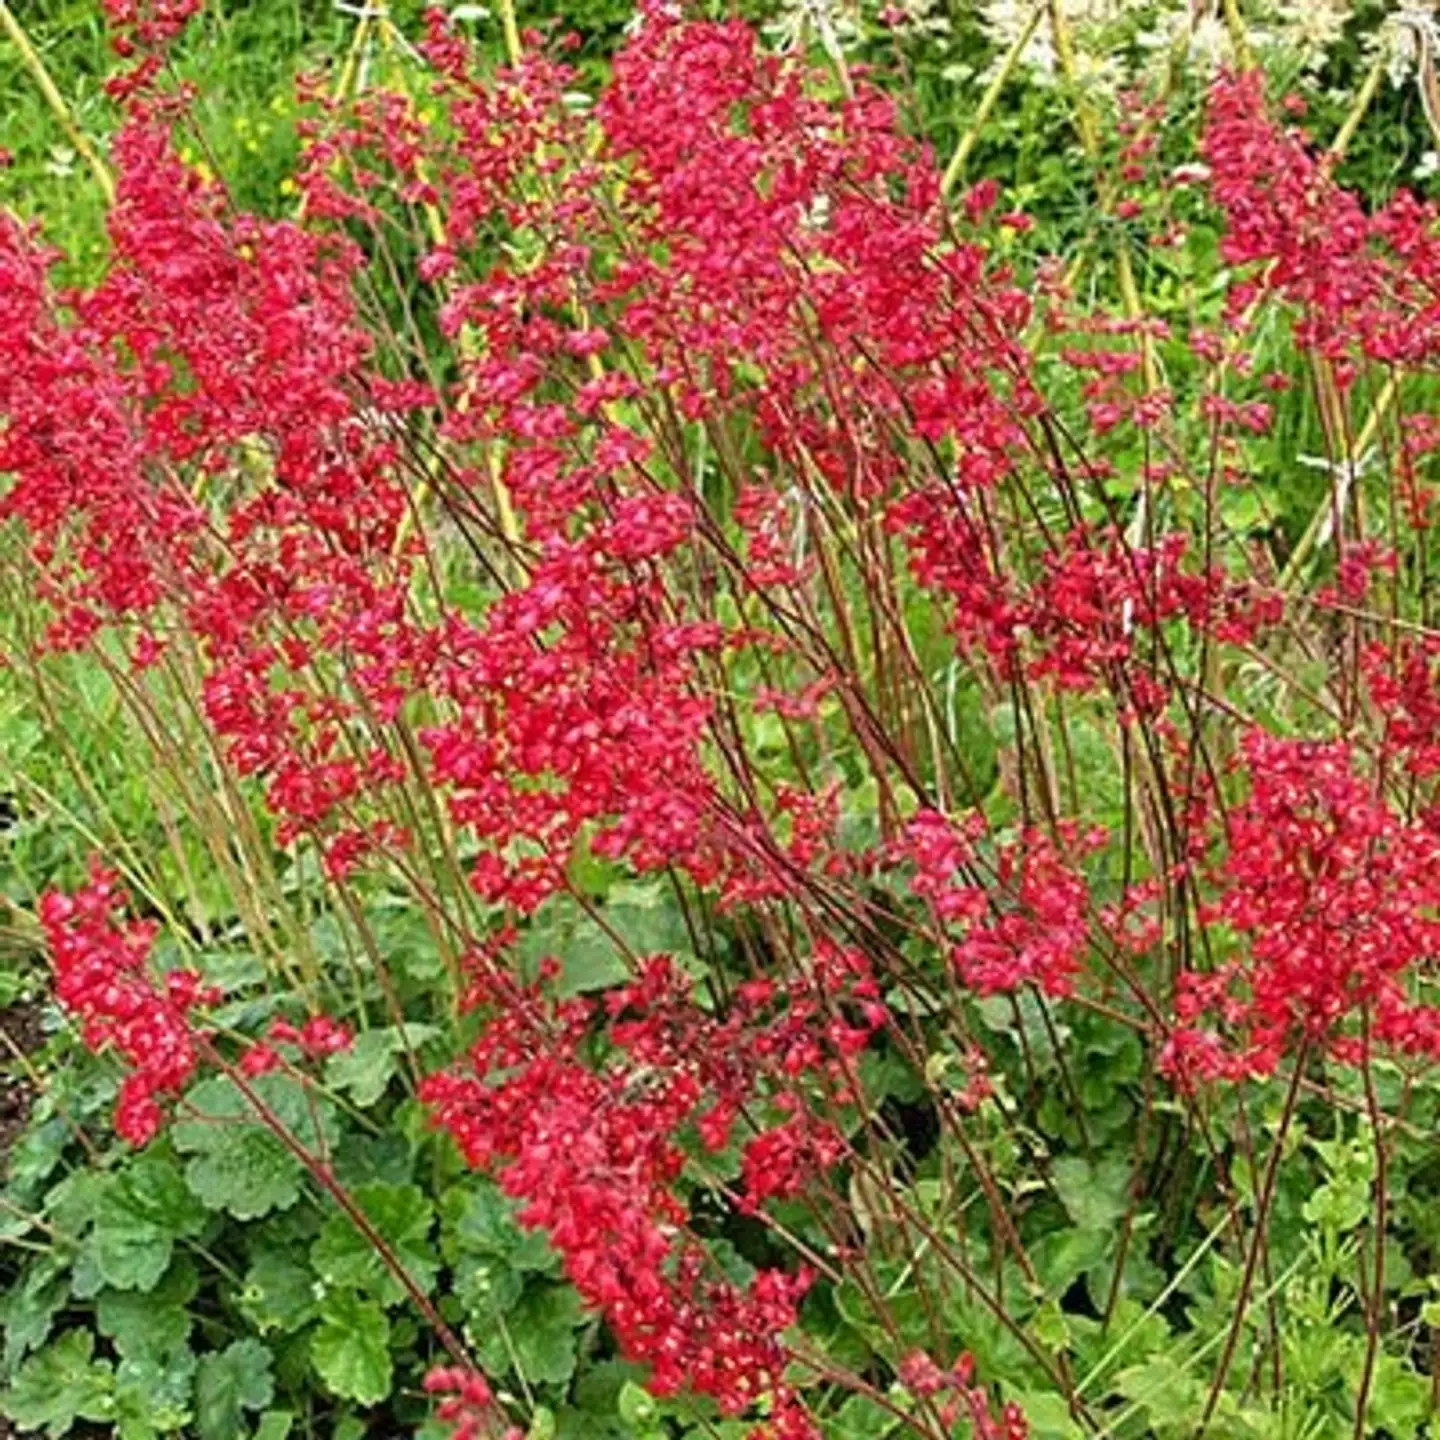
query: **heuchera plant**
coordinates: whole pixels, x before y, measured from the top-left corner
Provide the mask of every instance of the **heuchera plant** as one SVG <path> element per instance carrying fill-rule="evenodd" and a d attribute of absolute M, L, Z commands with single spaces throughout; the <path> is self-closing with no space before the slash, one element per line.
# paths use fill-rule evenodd
<path fill-rule="evenodd" d="M 0 219 L 0 515 L 20 532 L 49 652 L 81 652 L 105 667 L 162 752 L 176 693 L 213 742 L 214 786 L 264 809 L 261 849 L 319 856 L 331 892 L 360 910 L 377 874 L 424 909 L 446 968 L 435 1010 L 455 1020 L 455 1057 L 419 1086 L 429 1117 L 553 1245 L 576 1292 L 655 1393 L 707 1396 L 760 1440 L 821 1437 L 817 1385 L 868 1396 L 905 1434 L 1021 1438 L 1028 1423 L 962 1352 L 904 1345 L 863 1239 L 883 1226 L 925 1306 L 961 1286 L 1006 1325 L 1080 1426 L 1098 1422 L 1063 1358 L 1012 1318 L 1002 1287 L 916 1198 L 872 1083 L 877 1056 L 908 1065 L 984 1200 L 996 1261 L 1035 1274 L 982 1133 L 1016 1115 L 972 1007 L 994 996 L 1118 1019 L 1144 1042 L 1148 1077 L 1207 1136 L 1214 1094 L 1279 1076 L 1288 1095 L 1250 1211 L 1229 1210 L 1244 1276 L 1200 1428 L 1218 1407 L 1262 1260 L 1277 1165 L 1303 1088 L 1348 1067 L 1364 1075 L 1379 1152 L 1377 1253 L 1384 1241 L 1383 1129 L 1371 1069 L 1386 1056 L 1412 1081 L 1440 1055 L 1437 666 L 1426 558 L 1439 432 L 1417 398 L 1440 349 L 1440 252 L 1434 209 L 1403 193 L 1371 213 L 1334 181 L 1332 158 L 1270 109 L 1259 72 L 1224 73 L 1209 92 L 1198 163 L 1169 175 L 1153 145 L 1159 106 L 1126 125 L 1109 160 L 1087 119 L 1107 218 L 1179 246 L 1187 213 L 1217 216 L 1229 282 L 1219 329 L 1147 312 L 1121 278 L 1115 302 L 1080 300 L 1063 267 L 1025 251 L 1028 223 L 988 180 L 957 196 L 874 77 L 768 53 L 751 29 L 648 2 L 592 108 L 575 105 L 564 47 L 529 34 L 504 67 L 486 67 L 437 11 L 422 43 L 428 93 L 309 94 L 297 217 L 245 215 L 176 152 L 193 97 L 165 83 L 165 53 L 197 4 L 106 0 L 123 69 L 107 271 L 91 288 L 65 288 L 36 229 Z M 247 1035 L 211 1023 L 220 994 L 198 971 L 154 969 L 155 922 L 131 917 L 117 873 L 98 860 L 88 885 L 41 904 L 59 1001 L 126 1070 L 114 1124 L 137 1147 L 152 1141 L 202 1071 L 227 1074 L 363 1232 L 361 1208 L 251 1082 L 279 1070 L 308 1086 L 351 1031 L 322 987 L 288 963 L 262 888 L 237 902 L 268 946 L 291 1017 Z M 637 953 L 610 928 L 624 980 L 576 986 L 561 959 L 519 963 L 527 928 L 562 900 L 607 923 L 581 870 L 665 881 L 693 929 L 694 955 Z M 1226 498 L 1249 488 L 1292 385 L 1318 408 L 1328 477 L 1311 529 L 1282 557 L 1226 522 Z M 521 1433 L 466 1348 L 373 1230 L 368 1234 L 435 1334 L 437 1412 L 464 1438 Z M 813 1295 L 845 1285 L 896 1343 L 888 1378 L 825 1355 L 797 1322 Z M 723 1265 L 689 1201 L 706 1184 L 792 1255 L 741 1280 Z M 1087 736 L 1118 780 L 1118 804 L 1078 782 L 1072 744 Z M 988 753 L 965 743 L 953 699 L 957 683 L 997 728 Z M 1256 372 L 1259 318 L 1286 326 L 1288 371 Z M 1376 1280 L 1357 1436 L 1385 1320 Z M 215 859 L 244 892 L 250 861 L 222 834 Z"/>

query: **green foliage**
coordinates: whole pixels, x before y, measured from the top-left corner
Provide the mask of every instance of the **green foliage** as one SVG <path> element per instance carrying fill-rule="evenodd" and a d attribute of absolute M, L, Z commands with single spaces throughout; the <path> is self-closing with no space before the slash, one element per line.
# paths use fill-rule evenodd
<path fill-rule="evenodd" d="M 268 1348 L 254 1339 L 242 1339 L 231 1343 L 225 1350 L 207 1355 L 199 1362 L 195 1388 L 196 1424 L 201 1440 L 220 1440 L 240 1433 L 243 1412 L 264 1409 L 269 1403 L 275 1391 L 271 1374 L 272 1359 Z"/>
<path fill-rule="evenodd" d="M 77 1419 L 99 1422 L 109 1419 L 113 1412 L 115 1391 L 113 1367 L 107 1362 L 94 1360 L 95 1338 L 89 1330 L 69 1330 L 27 1360 L 19 1370 L 3 1403 L 4 1413 L 24 1430 L 44 1429 L 49 1437 L 67 1435 Z"/>
<path fill-rule="evenodd" d="M 311 1352 L 317 1373 L 333 1394 L 369 1405 L 384 1399 L 390 1391 L 393 1369 L 389 1346 L 390 1326 L 382 1307 L 378 1303 L 341 1291 L 322 1302 L 319 1326 L 311 1339 Z"/>
<path fill-rule="evenodd" d="M 376 1104 L 397 1072 L 407 1048 L 418 1048 L 438 1033 L 437 1027 L 420 1024 L 409 1024 L 403 1027 L 387 1027 L 365 1031 L 357 1037 L 349 1048 L 332 1056 L 327 1063 L 327 1082 L 333 1089 L 346 1095 L 353 1104 L 364 1110 Z"/>
<path fill-rule="evenodd" d="M 236 1082 L 224 1077 L 211 1077 L 196 1084 L 185 1098 L 198 1117 L 176 1125 L 173 1138 L 177 1149 L 191 1156 L 184 1173 L 189 1187 L 208 1209 L 225 1210 L 238 1219 L 252 1219 L 293 1205 L 300 1196 L 303 1164 L 284 1142 L 262 1124 Z M 260 1075 L 250 1086 L 255 1094 L 293 1134 L 324 1149 L 338 1139 L 332 1109 L 323 1102 L 311 1104 L 300 1084 L 288 1075 Z"/>
<path fill-rule="evenodd" d="M 422 1191 L 413 1185 L 374 1184 L 355 1190 L 353 1198 L 420 1291 L 432 1290 L 439 1261 L 429 1238 L 434 1223 L 434 1211 Z M 313 1269 L 328 1286 L 352 1288 L 373 1296 L 387 1306 L 399 1303 L 406 1293 L 369 1240 L 345 1215 L 329 1216 L 309 1253 Z"/>
<path fill-rule="evenodd" d="M 159 1283 L 149 1292 L 105 1290 L 96 1298 L 96 1326 L 123 1360 L 160 1362 L 186 1348 L 196 1318 L 188 1307 L 198 1291 L 199 1279 L 195 1263 L 186 1255 L 175 1260 Z"/>
<path fill-rule="evenodd" d="M 119 1174 L 108 1176 L 97 1197 L 89 1239 L 77 1262 L 77 1268 L 91 1269 L 103 1284 L 122 1290 L 151 1291 L 169 1267 L 175 1242 L 204 1228 L 204 1214 L 173 1162 L 161 1151 L 148 1152 Z"/>

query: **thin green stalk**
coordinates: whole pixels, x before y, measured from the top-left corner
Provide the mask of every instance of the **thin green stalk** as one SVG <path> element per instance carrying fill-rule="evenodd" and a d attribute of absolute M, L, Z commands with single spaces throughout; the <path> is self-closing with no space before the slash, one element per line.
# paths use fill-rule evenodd
<path fill-rule="evenodd" d="M 1357 95 L 1347 116 L 1330 147 L 1329 153 L 1334 164 L 1343 158 L 1378 91 L 1382 79 L 1387 70 L 1387 57 L 1382 50 L 1373 63 Z"/>
<path fill-rule="evenodd" d="M 315 1183 L 333 1199 L 409 1297 L 453 1361 L 468 1370 L 475 1368 L 464 1344 L 444 1320 L 430 1298 L 418 1284 L 393 1247 L 379 1232 L 345 1186 L 340 1183 L 330 1166 L 319 1162 L 316 1155 L 296 1136 L 235 1066 L 231 1065 L 208 1044 L 202 1043 L 202 1055 L 225 1075 L 240 1092 L 258 1119 L 304 1167 Z"/>
<path fill-rule="evenodd" d="M 1093 163 L 1098 159 L 1099 150 L 1098 128 L 1089 104 L 1080 92 L 1074 46 L 1060 0 L 1048 0 L 1048 10 L 1057 60 L 1075 109 L 1075 124 L 1086 157 Z"/>
<path fill-rule="evenodd" d="M 1231 1222 L 1227 1213 L 1207 1234 L 1192 1254 L 1150 1305 L 1109 1348 L 1106 1352 L 1079 1381 L 1076 1387 L 1076 1395 L 1082 1395 L 1089 1387 L 1123 1352 L 1130 1339 L 1155 1315 L 1160 1311 L 1199 1263 L 1210 1251 Z"/>
<path fill-rule="evenodd" d="M 116 197 L 114 181 L 104 161 L 80 129 L 69 106 L 51 77 L 39 53 L 5 1 L 0 0 L 0 26 L 17 50 L 24 65 L 60 124 L 71 144 L 86 162 L 100 187 L 108 205 L 113 205 Z"/>
<path fill-rule="evenodd" d="M 1238 0 L 1223 0 L 1223 13 L 1234 51 L 1236 64 L 1240 70 L 1250 70 L 1254 64 L 1253 56 L 1249 43 L 1245 25 L 1240 12 Z"/>
<path fill-rule="evenodd" d="M 1328 522 L 1333 518 L 1334 500 L 1332 487 L 1321 501 L 1296 546 L 1279 578 L 1278 587 L 1282 592 L 1290 591 L 1299 578 L 1303 568 L 1320 543 Z M 1380 425 L 1397 396 L 1399 385 L 1398 374 L 1391 373 L 1381 388 L 1353 445 L 1348 447 L 1350 453 L 1340 463 L 1354 467 L 1357 473 L 1351 479 L 1352 494 L 1358 485 L 1358 468 L 1375 442 Z"/>
<path fill-rule="evenodd" d="M 517 66 L 521 63 L 523 52 L 514 0 L 500 0 L 499 6 L 507 56 L 512 66 Z"/>
<path fill-rule="evenodd" d="M 1028 20 L 1003 58 L 983 96 L 942 177 L 941 194 L 947 197 L 962 176 L 969 157 L 994 106 L 1045 12 L 1044 0 L 1033 6 Z"/>
<path fill-rule="evenodd" d="M 1196 1440 L 1202 1440 L 1213 1418 L 1225 1385 L 1250 1306 L 1253 1285 L 1261 1253 L 1267 1241 L 1269 1218 L 1285 1144 L 1296 1109 L 1301 1079 L 1307 1058 L 1307 1047 L 1303 1042 L 1295 1058 L 1295 1066 L 1276 1133 L 1270 1158 L 1257 1199 L 1254 1236 L 1248 1250 L 1233 1319 L 1227 1330 L 1221 1359 L 1213 1379 L 1196 1435 Z"/>
<path fill-rule="evenodd" d="M 1162 1380 L 1147 1387 L 1124 1408 L 1115 1414 L 1090 1440 L 1109 1440 L 1119 1431 L 1149 1402 L 1159 1398 L 1169 1382 Z M 1309 1253 L 1303 1252 L 1256 1298 L 1256 1304 L 1267 1304 L 1284 1289 L 1310 1258 Z M 1221 1344 L 1225 1332 L 1216 1331 L 1194 1354 L 1180 1361 L 1181 1372 L 1188 1371 L 1201 1362 Z"/>

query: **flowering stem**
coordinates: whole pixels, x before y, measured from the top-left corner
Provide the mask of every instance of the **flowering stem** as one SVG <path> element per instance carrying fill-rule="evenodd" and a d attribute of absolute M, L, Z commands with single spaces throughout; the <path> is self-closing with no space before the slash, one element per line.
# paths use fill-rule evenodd
<path fill-rule="evenodd" d="M 302 1164 L 315 1181 L 333 1199 L 405 1291 L 454 1362 L 469 1371 L 476 1369 L 464 1346 L 405 1267 L 393 1249 L 334 1175 L 332 1168 L 318 1159 L 289 1129 L 276 1113 L 255 1090 L 240 1071 L 226 1061 L 207 1043 L 202 1043 L 201 1054 L 232 1081 L 260 1120 Z"/>
<path fill-rule="evenodd" d="M 361 57 L 370 34 L 371 17 L 368 11 L 359 18 L 346 53 L 333 94 L 334 101 L 339 104 L 347 97 L 359 69 Z"/>
<path fill-rule="evenodd" d="M 1081 95 L 1073 42 L 1058 0 L 1050 0 L 1050 17 L 1056 53 L 1063 77 L 1074 96 L 1076 128 L 1084 151 L 1090 162 L 1098 167 L 1100 151 L 1095 118 Z M 1117 282 L 1127 317 L 1135 322 L 1143 319 L 1144 311 L 1130 255 L 1122 237 L 1116 252 Z M 1159 388 L 1160 378 L 1156 367 L 1151 335 L 1142 327 L 1139 332 L 1145 385 L 1148 392 Z M 1101 178 L 1100 197 L 1102 210 L 1108 211 L 1113 201 L 1109 186 Z"/>
<path fill-rule="evenodd" d="M 1075 109 L 1076 125 L 1084 152 L 1093 162 L 1098 156 L 1099 142 L 1094 115 L 1080 91 L 1073 42 L 1065 19 L 1060 0 L 1049 0 L 1048 7 L 1056 55 L 1063 76 L 1071 92 Z"/>
<path fill-rule="evenodd" d="M 1234 1316 L 1196 1435 L 1196 1440 L 1201 1440 L 1213 1416 L 1230 1370 L 1249 1308 L 1249 1301 L 1266 1235 L 1267 1225 L 1285 1142 L 1295 1111 L 1308 1052 L 1308 1041 L 1302 1041 L 1295 1063 L 1275 1139 L 1258 1198 L 1254 1237 L 1248 1250 L 1240 1290 L 1236 1299 Z"/>
<path fill-rule="evenodd" d="M 1321 538 L 1332 521 L 1338 520 L 1334 513 L 1334 486 L 1324 496 L 1297 544 L 1279 578 L 1278 587 L 1283 593 L 1292 589 L 1311 554 L 1322 542 Z M 1357 468 L 1374 442 L 1378 428 L 1397 395 L 1399 382 L 1397 375 L 1392 373 L 1381 388 L 1353 445 L 1348 446 L 1349 456 L 1341 462 Z M 1338 535 L 1338 522 L 1334 528 Z"/>
<path fill-rule="evenodd" d="M 1382 1115 L 1374 1081 L 1370 1016 L 1367 1008 L 1363 1018 L 1363 1042 L 1362 1075 L 1366 1106 L 1374 1138 L 1376 1170 L 1375 1174 L 1374 1265 L 1366 1311 L 1367 1336 L 1364 1366 L 1356 1401 L 1354 1440 L 1363 1440 L 1369 1401 L 1379 1349 L 1384 1305 L 1384 1258 L 1388 1203 L 1388 1155 L 1383 1128 Z"/>
<path fill-rule="evenodd" d="M 1237 67 L 1242 70 L 1249 70 L 1254 64 L 1243 19 L 1240 13 L 1238 0 L 1223 0 L 1223 11 L 1226 24 L 1234 50 Z"/>

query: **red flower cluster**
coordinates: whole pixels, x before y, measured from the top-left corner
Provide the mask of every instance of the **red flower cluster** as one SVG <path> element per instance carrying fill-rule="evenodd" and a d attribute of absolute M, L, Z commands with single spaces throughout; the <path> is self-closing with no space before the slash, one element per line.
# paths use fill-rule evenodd
<path fill-rule="evenodd" d="M 307 1060 L 318 1061 L 349 1048 L 354 1039 L 348 1026 L 328 1016 L 320 1015 L 311 1018 L 298 1027 L 286 1020 L 277 1020 L 270 1025 L 263 1040 L 249 1046 L 241 1057 L 240 1068 L 247 1075 L 253 1076 L 270 1072 L 286 1063 L 283 1053 L 277 1046 L 296 1049 Z"/>
<path fill-rule="evenodd" d="M 435 1418 L 454 1427 L 450 1440 L 481 1440 L 482 1436 L 500 1434 L 493 1426 L 496 1413 L 493 1394 L 484 1377 L 474 1371 L 458 1366 L 436 1366 L 426 1374 L 424 1384 L 427 1394 L 448 1396 L 436 1407 Z M 522 1432 L 516 1427 L 506 1427 L 501 1440 L 520 1440 Z"/>
<path fill-rule="evenodd" d="M 753 1211 L 769 1199 L 799 1192 L 809 1179 L 842 1158 L 840 1132 L 812 1116 L 797 1083 L 808 1075 L 826 1075 L 844 1092 L 851 1086 L 850 1061 L 884 1017 L 859 957 L 834 952 L 817 957 L 812 975 L 783 988 L 764 980 L 742 988 L 725 1020 L 709 1015 L 690 998 L 690 982 L 666 956 L 648 960 L 638 981 L 607 994 L 603 1010 L 587 1000 L 549 1001 L 538 987 L 522 987 L 492 965 L 478 976 L 476 998 L 489 1012 L 485 1029 L 470 1053 L 468 1071 L 429 1076 L 421 1096 L 473 1164 L 497 1168 L 504 1190 L 521 1201 L 520 1221 L 545 1230 L 581 1295 L 601 1312 L 627 1357 L 650 1366 L 650 1386 L 661 1395 L 684 1389 L 714 1397 L 727 1413 L 742 1413 L 768 1397 L 796 1419 L 767 1434 L 807 1436 L 820 1432 L 797 1426 L 804 1409 L 782 1380 L 787 1358 L 780 1337 L 792 1324 L 811 1277 L 762 1271 L 744 1288 L 720 1275 L 693 1234 L 676 1187 L 687 1165 L 683 1136 L 691 1130 L 709 1152 L 725 1149 L 741 1110 L 762 1104 L 769 1088 L 783 1121 L 748 1140 L 743 1153 L 744 1207 Z M 601 1021 L 610 1060 L 598 1069 L 582 1060 Z"/>
<path fill-rule="evenodd" d="M 1088 885 L 1076 862 L 1080 856 L 1103 847 L 1108 837 L 1100 830 L 1082 836 L 1075 825 L 1060 826 L 1060 839 L 1072 853 L 1069 859 L 1048 835 L 1037 829 L 1028 830 L 1015 840 L 993 846 L 993 859 L 986 862 L 979 843 L 984 826 L 975 822 L 959 827 L 934 812 L 924 812 L 909 823 L 903 836 L 891 848 L 892 859 L 913 865 L 911 888 L 927 901 L 942 925 L 959 928 L 960 936 L 951 953 L 953 963 L 964 982 L 982 994 L 1012 991 L 1034 984 L 1050 995 L 1068 995 L 1083 966 L 1089 941 L 1090 899 Z"/>
<path fill-rule="evenodd" d="M 1220 895 L 1206 919 L 1224 923 L 1246 942 L 1241 953 L 1208 972 L 1183 974 L 1176 1012 L 1179 1023 L 1166 1048 L 1165 1063 L 1183 1079 L 1268 1075 L 1299 1043 L 1354 1063 L 1364 1059 L 1371 1041 L 1432 1059 L 1440 1058 L 1440 1007 L 1417 1003 L 1406 986 L 1440 955 L 1440 835 L 1430 826 L 1401 819 L 1358 767 L 1351 747 L 1251 734 L 1244 745 L 1250 797 L 1229 815 Z M 1216 1019 L 1238 1038 L 1232 1047 L 1200 1022 Z"/>
<path fill-rule="evenodd" d="M 942 1369 L 924 1352 L 914 1352 L 899 1362 L 898 1373 L 901 1382 L 912 1394 L 925 1400 L 936 1401 L 941 1421 L 948 1430 L 963 1421 L 969 1424 L 971 1440 L 1026 1440 L 1030 1433 L 1028 1424 L 1019 1407 L 1012 1403 L 1005 1405 L 997 1419 L 985 1387 L 975 1384 L 975 1361 L 968 1352 L 962 1353 L 948 1371 Z"/>
<path fill-rule="evenodd" d="M 128 901 L 116 875 L 95 864 L 88 884 L 71 894 L 50 891 L 41 898 L 39 912 L 56 978 L 56 998 L 81 1020 L 84 1041 L 93 1051 L 115 1051 L 129 1067 L 120 1089 L 115 1118 L 116 1131 L 132 1144 L 143 1145 L 152 1138 L 162 1123 L 161 1098 L 177 1095 L 189 1082 L 197 1067 L 194 1011 L 216 1002 L 220 996 L 193 970 L 173 970 L 154 978 L 146 966 L 158 926 L 150 921 L 116 922 Z"/>

